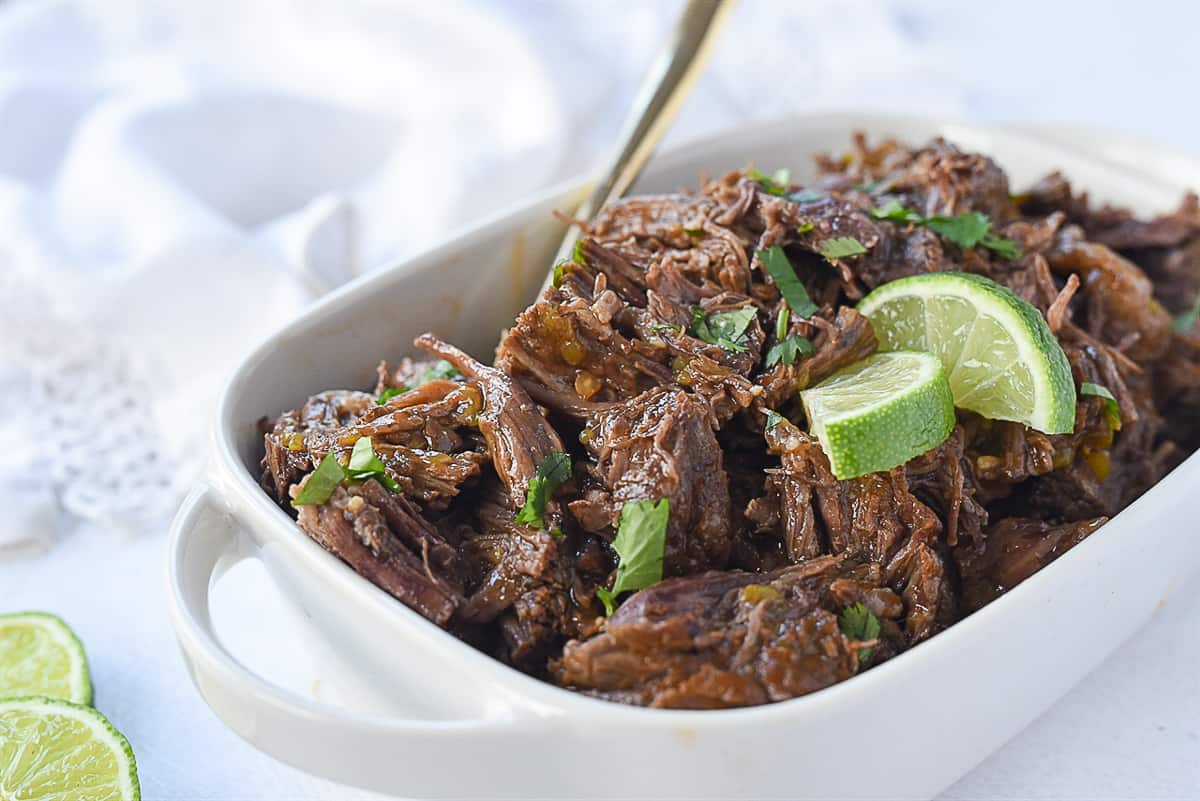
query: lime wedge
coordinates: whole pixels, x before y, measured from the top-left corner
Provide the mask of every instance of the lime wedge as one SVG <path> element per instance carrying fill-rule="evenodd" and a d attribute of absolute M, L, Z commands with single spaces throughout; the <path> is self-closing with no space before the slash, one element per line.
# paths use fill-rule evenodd
<path fill-rule="evenodd" d="M 1015 421 L 1051 435 L 1073 431 L 1075 415 L 1075 388 L 1071 370 L 1062 348 L 1037 309 L 1000 284 L 980 276 L 954 272 L 922 274 L 893 281 L 876 288 L 859 303 L 858 310 L 871 321 L 882 350 L 920 350 L 937 353 L 947 371 L 956 406 L 992 419 Z"/>
<path fill-rule="evenodd" d="M 58 617 L 43 613 L 0 614 L 0 698 L 41 696 L 88 704 L 92 703 L 92 688 L 86 658 L 81 643 L 68 626 Z"/>
<path fill-rule="evenodd" d="M 930 353 L 898 351 L 876 354 L 839 371 L 812 388 L 801 392 L 801 398 L 811 429 L 829 458 L 834 475 L 840 479 L 850 478 L 899 466 L 942 443 L 953 430 L 955 423 L 954 405 L 946 374 L 938 358 Z"/>
<path fill-rule="evenodd" d="M 0 701 L 0 799 L 7 801 L 37 801 L 53 799 L 87 799 L 91 801 L 136 801 L 140 796 L 135 760 L 128 742 L 99 712 L 90 707 L 48 698 L 23 698 Z"/>

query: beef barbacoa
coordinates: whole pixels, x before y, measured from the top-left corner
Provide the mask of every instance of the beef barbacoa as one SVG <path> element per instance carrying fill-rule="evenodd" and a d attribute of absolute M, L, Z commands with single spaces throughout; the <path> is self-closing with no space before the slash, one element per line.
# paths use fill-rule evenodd
<path fill-rule="evenodd" d="M 415 342 L 430 358 L 381 365 L 374 391 L 324 391 L 266 426 L 262 484 L 313 539 L 404 604 L 503 662 L 564 687 L 615 701 L 660 707 L 707 708 L 762 704 L 810 693 L 894 657 L 1002 594 L 1092 534 L 1200 444 L 1200 206 L 1194 193 L 1174 213 L 1144 221 L 1113 207 L 1096 208 L 1058 173 L 1017 195 L 996 162 L 939 140 L 913 150 L 890 141 L 872 148 L 859 136 L 848 155 L 819 159 L 817 180 L 804 188 L 748 170 L 706 182 L 698 193 L 629 198 L 608 206 L 589 224 L 574 259 L 558 268 L 555 283 L 504 332 L 491 367 L 426 333 Z M 1075 380 L 1106 386 L 1115 400 L 1079 393 L 1074 432 L 1054 436 L 959 410 L 957 427 L 942 445 L 890 471 L 840 481 L 807 426 L 796 393 L 876 351 L 877 337 L 854 303 L 882 283 L 914 274 L 953 270 L 983 275 L 1006 286 L 1041 311 L 1067 357 Z M 616 586 L 624 527 L 664 498 L 669 504 L 652 581 Z M 982 213 L 1010 248 L 961 247 L 932 228 L 872 212 L 891 200 L 926 217 Z M 781 246 L 819 311 L 779 323 L 783 300 L 758 253 Z M 790 360 L 767 358 L 782 336 L 802 335 L 812 349 Z M 703 326 L 729 312 L 744 323 L 736 344 Z M 291 503 L 326 478 L 317 468 L 332 454 L 334 478 L 318 502 Z M 825 259 L 822 242 L 851 236 L 866 252 Z"/>

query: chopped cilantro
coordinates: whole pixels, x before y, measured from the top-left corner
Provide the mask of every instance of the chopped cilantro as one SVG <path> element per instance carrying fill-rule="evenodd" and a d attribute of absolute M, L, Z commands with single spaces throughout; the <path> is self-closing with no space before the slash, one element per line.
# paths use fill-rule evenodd
<path fill-rule="evenodd" d="M 882 206 L 874 208 L 870 213 L 872 217 L 878 220 L 886 220 L 903 223 L 920 224 L 924 222 L 924 218 L 916 212 L 907 208 L 896 198 L 889 198 Z"/>
<path fill-rule="evenodd" d="M 572 261 L 580 265 L 585 266 L 587 265 L 587 260 L 585 254 L 583 253 L 584 241 L 585 240 L 581 239 L 575 243 L 572 253 Z"/>
<path fill-rule="evenodd" d="M 787 195 L 788 199 L 797 204 L 804 204 L 811 203 L 826 199 L 827 196 L 821 191 L 809 188 L 798 190 Z"/>
<path fill-rule="evenodd" d="M 765 365 L 769 368 L 781 363 L 789 365 L 794 363 L 800 355 L 810 356 L 816 353 L 816 349 L 812 342 L 803 336 L 797 334 L 782 340 L 778 342 L 769 349 L 766 356 Z"/>
<path fill-rule="evenodd" d="M 314 472 L 309 475 L 299 493 L 291 502 L 293 506 L 298 507 L 304 505 L 321 505 L 327 502 L 335 490 L 346 477 L 345 471 L 337 460 L 331 450 L 324 457 Z"/>
<path fill-rule="evenodd" d="M 786 339 L 789 328 L 790 318 L 789 308 L 785 305 L 780 311 L 777 319 L 775 331 L 775 338 L 778 340 Z"/>
<path fill-rule="evenodd" d="M 873 181 L 861 183 L 854 185 L 853 189 L 872 195 L 878 194 L 891 185 L 892 179 L 890 177 Z"/>
<path fill-rule="evenodd" d="M 925 220 L 925 225 L 932 230 L 965 250 L 975 247 L 990 230 L 991 224 L 987 215 L 977 212 L 967 212 L 953 217 L 939 216 L 930 217 Z"/>
<path fill-rule="evenodd" d="M 373 477 L 393 492 L 399 492 L 401 488 L 395 480 L 387 474 L 385 465 L 374 452 L 371 437 L 362 437 L 355 442 L 345 474 L 346 478 L 355 481 L 363 481 Z"/>
<path fill-rule="evenodd" d="M 810 232 L 814 230 L 815 224 L 811 221 L 806 221 L 800 225 L 795 229 L 797 233 L 802 235 Z"/>
<path fill-rule="evenodd" d="M 443 379 L 447 379 L 461 376 L 461 374 L 455 367 L 445 360 L 439 360 L 424 371 L 418 380 L 418 386 L 434 380 Z"/>
<path fill-rule="evenodd" d="M 867 249 L 860 241 L 853 237 L 839 237 L 820 241 L 818 246 L 820 254 L 828 260 L 833 260 L 866 253 Z"/>
<path fill-rule="evenodd" d="M 1021 258 L 1023 251 L 1021 247 L 1014 241 L 1005 237 L 989 232 L 980 241 L 981 245 L 1007 260 L 1015 260 Z"/>
<path fill-rule="evenodd" d="M 774 427 L 785 420 L 783 416 L 770 409 L 765 410 L 766 421 L 765 430 L 773 429 Z"/>
<path fill-rule="evenodd" d="M 688 333 L 703 341 L 716 345 L 731 351 L 744 352 L 748 349 L 739 341 L 756 315 L 756 308 L 750 305 L 741 308 L 722 312 L 709 313 L 699 306 L 692 306 L 691 311 L 691 324 L 688 329 Z"/>
<path fill-rule="evenodd" d="M 558 487 L 568 480 L 571 474 L 571 459 L 566 453 L 556 452 L 548 455 L 539 466 L 534 477 L 530 480 L 526 493 L 524 504 L 514 520 L 518 523 L 532 526 L 543 530 L 546 526 L 544 518 L 546 504 Z"/>
<path fill-rule="evenodd" d="M 786 255 L 780 246 L 775 245 L 767 249 L 758 251 L 757 255 L 766 271 L 770 274 L 778 290 L 797 317 L 806 318 L 810 317 L 818 311 L 818 307 L 813 303 L 805 287 L 800 281 Z"/>
<path fill-rule="evenodd" d="M 555 288 L 561 286 L 564 277 L 566 273 L 566 269 L 569 265 L 569 263 L 564 261 L 555 265 L 553 273 L 552 284 Z"/>
<path fill-rule="evenodd" d="M 396 396 L 403 394 L 410 389 L 407 387 L 386 387 L 379 395 L 376 401 L 377 405 L 385 405 L 387 401 Z"/>
<path fill-rule="evenodd" d="M 867 642 L 877 640 L 881 630 L 878 618 L 865 606 L 861 603 L 856 603 L 844 609 L 839 617 L 839 628 L 848 639 Z M 859 666 L 863 668 L 867 665 L 874 650 L 873 646 L 858 650 Z"/>
<path fill-rule="evenodd" d="M 624 592 L 640 590 L 661 580 L 670 506 L 669 499 L 664 498 L 656 503 L 650 499 L 627 502 L 622 506 L 617 534 L 611 545 L 619 559 L 614 583 L 611 591 L 599 586 L 596 591 L 606 610 L 606 615 L 611 616 L 616 609 L 618 597 Z"/>
<path fill-rule="evenodd" d="M 760 184 L 766 193 L 775 196 L 785 196 L 790 179 L 790 171 L 783 169 L 778 170 L 771 177 L 755 169 L 750 169 L 747 174 L 750 178 Z"/>
<path fill-rule="evenodd" d="M 991 232 L 991 222 L 987 215 L 977 212 L 968 212 L 951 217 L 945 216 L 924 217 L 912 210 L 905 207 L 897 199 L 893 198 L 872 210 L 871 215 L 876 219 L 916 225 L 924 225 L 965 250 L 979 245 L 992 251 L 1004 259 L 1013 260 L 1020 258 L 1022 254 L 1020 246 L 1012 240 Z"/>
<path fill-rule="evenodd" d="M 1200 317 L 1200 298 L 1197 298 L 1196 303 L 1189 309 L 1175 316 L 1172 323 L 1172 328 L 1175 333 L 1183 334 L 1191 330 Z"/>
<path fill-rule="evenodd" d="M 704 230 L 701 228 L 687 228 L 683 228 L 684 233 L 693 238 L 698 238 L 704 235 Z"/>
<path fill-rule="evenodd" d="M 1122 421 L 1118 403 L 1109 389 L 1103 385 L 1087 382 L 1081 382 L 1079 391 L 1080 395 L 1096 396 L 1104 399 L 1105 413 L 1111 427 L 1114 431 L 1121 429 Z"/>

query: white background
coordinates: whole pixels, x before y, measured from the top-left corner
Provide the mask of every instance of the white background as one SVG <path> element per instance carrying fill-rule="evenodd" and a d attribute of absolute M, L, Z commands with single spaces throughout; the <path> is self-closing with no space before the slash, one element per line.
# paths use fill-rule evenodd
<path fill-rule="evenodd" d="M 163 518 L 199 464 L 199 438 L 219 379 L 247 346 L 295 313 L 316 290 L 423 247 L 538 188 L 596 164 L 678 3 L 497 3 L 274 2 L 134 3 L 0 2 L 0 282 L 1 502 L 0 610 L 45 609 L 61 614 L 79 631 L 93 663 L 97 705 L 134 743 L 146 799 L 297 799 L 374 797 L 306 777 L 259 754 L 226 730 L 192 691 L 173 641 L 163 603 Z M 670 135 L 673 142 L 800 109 L 858 107 L 1103 127 L 1140 134 L 1200 157 L 1196 5 L 1170 2 L 1096 3 L 777 2 L 743 0 L 701 85 Z M 1181 588 L 1145 629 L 1035 724 L 946 793 L 946 799 L 1186 799 L 1200 797 L 1200 583 Z M 252 568 L 230 577 L 214 613 L 244 660 L 322 698 L 347 698 L 306 633 Z M 94 387 L 107 387 L 130 402 L 97 413 Z M 68 460 L 60 447 L 63 427 L 88 446 Z M 84 404 L 52 426 L 47 407 L 73 409 Z M 149 450 L 164 468 L 147 468 Z"/>

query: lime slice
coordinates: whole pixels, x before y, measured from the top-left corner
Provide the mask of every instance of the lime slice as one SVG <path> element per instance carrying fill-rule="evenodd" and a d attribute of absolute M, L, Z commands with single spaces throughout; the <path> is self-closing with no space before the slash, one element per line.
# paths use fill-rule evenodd
<path fill-rule="evenodd" d="M 850 478 L 899 466 L 942 443 L 953 430 L 955 423 L 954 405 L 946 374 L 938 358 L 930 353 L 898 351 L 876 354 L 839 371 L 812 388 L 801 392 L 801 399 L 813 433 L 829 458 L 834 475 L 840 479 Z"/>
<path fill-rule="evenodd" d="M 68 626 L 58 617 L 43 613 L 0 614 L 0 698 L 41 696 L 88 704 L 92 703 L 92 688 L 86 658 L 81 643 Z"/>
<path fill-rule="evenodd" d="M 1073 431 L 1075 415 L 1075 389 L 1071 370 L 1063 350 L 1038 310 L 1006 288 L 984 277 L 954 272 L 922 274 L 893 281 L 878 287 L 859 303 L 858 310 L 871 321 L 882 350 L 921 350 L 937 353 L 947 371 L 956 406 L 992 419 L 1016 421 L 1051 435 Z"/>
<path fill-rule="evenodd" d="M 128 741 L 98 712 L 90 707 L 48 698 L 22 698 L 0 701 L 0 799 L 7 801 L 36 801 L 54 799 L 87 799 L 91 801 L 135 801 L 141 797 L 134 757 Z"/>

